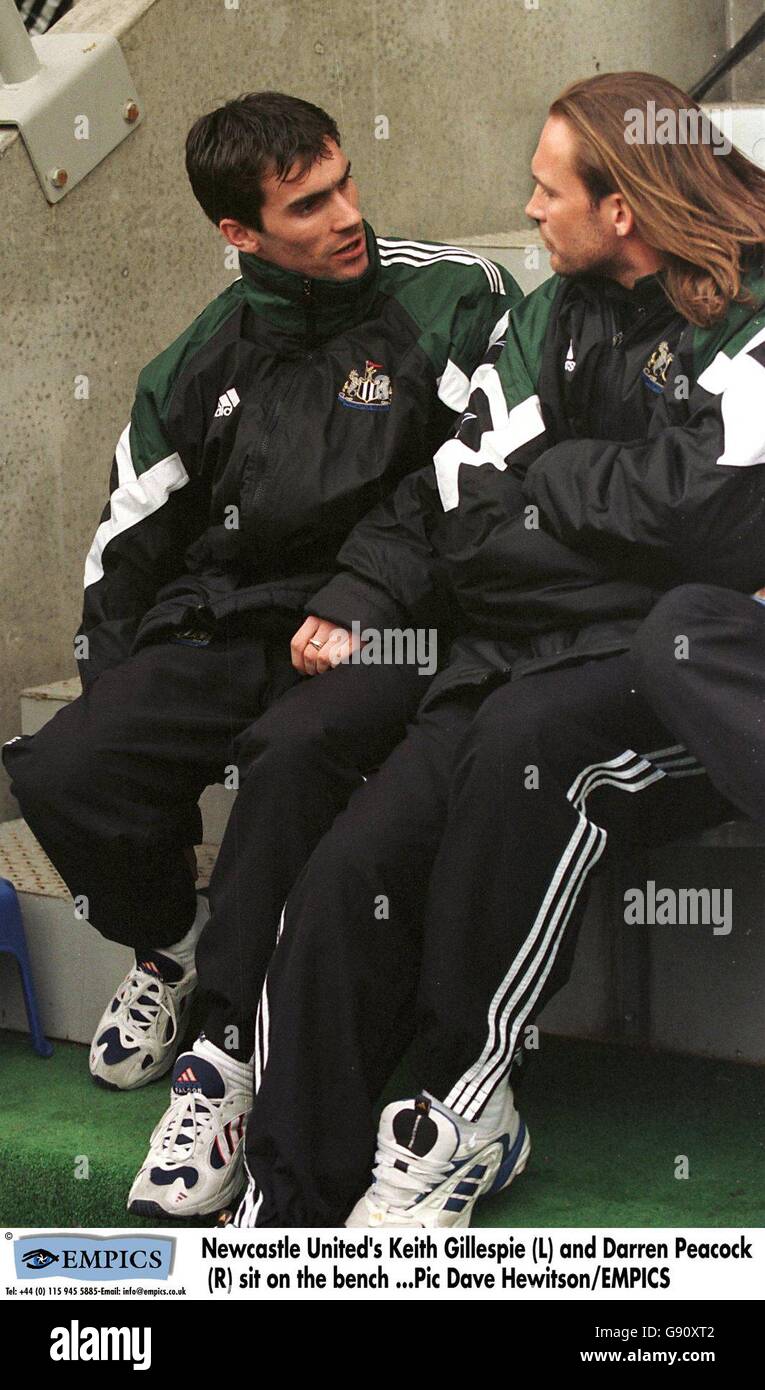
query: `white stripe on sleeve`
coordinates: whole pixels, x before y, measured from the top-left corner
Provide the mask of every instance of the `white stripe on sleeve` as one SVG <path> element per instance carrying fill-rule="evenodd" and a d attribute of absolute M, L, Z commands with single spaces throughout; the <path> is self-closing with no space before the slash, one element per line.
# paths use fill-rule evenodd
<path fill-rule="evenodd" d="M 720 466 L 745 467 L 765 463 L 765 416 L 762 405 L 762 399 L 765 392 L 765 369 L 751 354 L 752 349 L 765 341 L 765 327 L 732 358 L 720 352 L 698 378 L 698 385 L 712 394 L 721 396 L 721 407 L 724 431 L 724 449 L 717 461 Z"/>
<path fill-rule="evenodd" d="M 438 382 L 438 398 L 451 409 L 456 412 L 461 413 L 467 404 L 470 390 L 470 380 L 452 359 L 448 359 L 446 366 Z"/>
<path fill-rule="evenodd" d="M 500 471 L 506 470 L 506 458 L 517 449 L 545 431 L 539 397 L 534 394 L 508 412 L 496 369 L 487 365 L 478 369 L 471 380 L 471 392 L 480 386 L 488 397 L 495 428 L 483 433 L 478 450 L 471 449 L 463 440 L 456 438 L 446 441 L 433 458 L 439 491 L 444 511 L 452 510 L 459 505 L 458 470 L 462 463 L 477 467 L 490 462 Z"/>
<path fill-rule="evenodd" d="M 85 588 L 103 578 L 103 552 L 110 541 L 155 512 L 166 502 L 171 492 L 178 490 L 188 482 L 188 474 L 177 452 L 167 456 L 139 475 L 136 474 L 131 455 L 128 424 L 120 437 L 115 452 L 118 475 L 118 485 L 110 496 L 110 517 L 99 525 L 85 563 L 84 584 Z"/>

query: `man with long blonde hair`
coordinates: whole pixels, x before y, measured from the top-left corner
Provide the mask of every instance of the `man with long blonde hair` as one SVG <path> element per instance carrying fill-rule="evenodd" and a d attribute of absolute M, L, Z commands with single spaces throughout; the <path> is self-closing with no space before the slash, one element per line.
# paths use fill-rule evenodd
<path fill-rule="evenodd" d="M 707 327 L 724 319 L 732 302 L 747 298 L 742 284 L 748 268 L 761 252 L 765 233 L 765 172 L 731 145 L 709 121 L 693 99 L 665 79 L 638 71 L 603 75 L 572 84 L 552 103 L 540 146 L 558 137 L 569 142 L 573 172 L 588 194 L 590 216 L 597 224 L 610 220 L 621 242 L 611 242 L 610 253 L 604 257 L 602 248 L 586 269 L 618 280 L 623 261 L 622 249 L 641 244 L 650 249 L 661 267 L 664 293 L 680 315 L 691 324 Z M 540 201 L 541 186 L 526 211 L 538 221 L 544 240 L 556 214 Z M 576 257 L 552 251 L 552 269 L 566 276 L 577 272 Z M 646 112 L 664 114 L 664 121 L 634 123 L 632 114 Z M 682 117 L 698 113 L 704 118 L 696 123 Z"/>
<path fill-rule="evenodd" d="M 699 109 L 679 88 L 650 74 L 620 72 L 576 82 L 553 103 L 532 162 L 534 190 L 526 210 L 550 251 L 554 275 L 499 323 L 456 434 L 435 455 L 435 473 L 409 479 L 353 533 L 339 557 L 346 570 L 396 597 L 396 547 L 434 548 L 466 626 L 405 739 L 324 837 L 287 900 L 260 1011 L 256 1050 L 256 1094 L 247 1140 L 249 1187 L 236 1219 L 239 1225 L 330 1225 L 348 1216 L 348 1225 L 467 1226 L 476 1198 L 505 1188 L 526 1164 L 530 1144 L 507 1081 L 530 1024 L 568 975 L 592 872 L 611 843 L 657 842 L 721 819 L 731 808 L 637 691 L 630 651 L 635 633 L 662 594 L 689 582 L 717 583 L 748 595 L 762 583 L 765 510 L 765 173 L 723 143 L 642 144 L 633 140 L 635 108 L 673 112 L 679 134 L 681 112 Z M 419 1093 L 382 1111 L 372 1187 L 360 1197 L 373 1148 L 373 1103 L 396 1061 L 411 1042 Z M 351 625 L 354 614 L 338 610 L 332 581 L 312 603 L 315 614 Z M 412 497 L 425 499 L 427 523 L 414 525 Z"/>

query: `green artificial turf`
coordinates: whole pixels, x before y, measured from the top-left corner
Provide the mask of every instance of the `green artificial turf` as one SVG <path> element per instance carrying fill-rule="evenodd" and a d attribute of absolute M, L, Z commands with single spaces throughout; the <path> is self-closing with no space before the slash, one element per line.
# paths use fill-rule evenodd
<path fill-rule="evenodd" d="M 645 1052 L 619 1046 L 544 1037 L 518 1102 L 531 1134 L 532 1152 L 528 1168 L 506 1193 L 477 1205 L 472 1225 L 485 1227 L 606 1226 L 762 1226 L 765 1220 L 765 1071 L 753 1066 Z M 86 1047 L 58 1042 L 51 1060 L 38 1059 L 25 1038 L 0 1033 L 2 1100 L 0 1104 L 0 1220 L 5 1227 L 125 1227 L 158 1224 L 127 1216 L 124 1199 L 147 1150 L 149 1133 L 167 1106 L 168 1084 L 165 1080 L 133 1093 L 117 1093 L 97 1088 L 89 1078 Z M 680 1156 L 687 1158 L 689 1177 L 679 1179 L 674 1175 Z M 212 1225 L 210 1217 L 183 1225 Z"/>

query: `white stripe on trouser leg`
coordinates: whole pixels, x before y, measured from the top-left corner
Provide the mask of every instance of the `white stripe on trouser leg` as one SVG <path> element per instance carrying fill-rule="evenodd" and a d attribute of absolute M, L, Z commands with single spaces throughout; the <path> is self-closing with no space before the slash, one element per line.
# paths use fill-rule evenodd
<path fill-rule="evenodd" d="M 614 768 L 625 767 L 631 763 L 635 766 L 649 764 L 672 776 L 674 769 L 692 768 L 696 772 L 704 774 L 706 770 L 695 757 L 689 754 L 685 745 L 680 744 L 638 755 L 634 750 L 627 750 L 608 765 Z M 594 764 L 587 767 L 578 775 L 568 794 L 568 798 L 578 805 L 578 798 L 581 793 L 583 781 L 591 780 L 592 775 L 599 775 L 603 765 Z M 688 775 L 681 772 L 675 775 Z"/>
<path fill-rule="evenodd" d="M 639 780 L 644 774 L 648 775 L 650 782 L 659 780 L 666 774 L 660 769 L 651 767 L 648 763 L 641 760 L 632 767 L 614 772 L 606 779 L 608 783 L 615 786 L 620 785 L 625 790 L 630 791 L 640 789 L 644 784 Z M 585 803 L 587 798 L 595 788 L 603 784 L 603 776 L 593 772 L 584 784 L 573 802 L 577 810 L 584 811 Z"/>
<path fill-rule="evenodd" d="M 508 1035 L 508 1019 L 541 969 L 549 952 L 551 966 L 571 910 L 565 911 L 571 893 L 585 870 L 598 837 L 598 827 L 591 826 L 583 815 L 559 863 L 532 929 L 491 1001 L 487 1042 L 480 1056 L 451 1090 L 444 1103 L 469 1120 L 485 1098 L 484 1089 L 497 1070 L 505 1067 L 510 1039 Z M 542 930 L 541 942 L 509 1001 L 506 996 Z M 558 891 L 575 854 L 576 858 L 567 880 L 564 893 L 559 896 Z M 601 845 L 596 854 L 596 860 L 602 851 Z"/>
<path fill-rule="evenodd" d="M 268 1047 L 268 1032 L 270 1019 L 267 986 L 265 980 L 256 1017 L 254 1064 L 254 1095 L 259 1091 L 267 1059 Z"/>
<path fill-rule="evenodd" d="M 270 1014 L 268 994 L 268 971 L 264 981 L 256 1017 L 254 1060 L 254 1086 L 253 1099 L 258 1094 L 267 1063 L 270 1037 Z M 263 1198 L 250 1171 L 245 1150 L 244 1164 L 247 1175 L 247 1188 L 239 1207 L 233 1224 L 238 1227 L 254 1226 Z M 275 940 L 275 950 L 278 945 L 283 932 L 286 907 L 286 903 L 282 910 Z"/>
<path fill-rule="evenodd" d="M 601 774 L 604 765 L 600 762 L 585 767 L 576 777 L 567 794 L 567 799 L 575 804 L 583 782 L 588 779 L 591 774 Z M 633 750 L 628 750 L 609 762 L 608 768 L 616 770 L 629 763 L 634 765 L 637 756 Z"/>
<path fill-rule="evenodd" d="M 500 1022 L 501 1036 L 508 1039 L 500 1055 L 496 1056 L 490 1071 L 484 1076 L 478 1089 L 472 1098 L 466 1118 L 475 1118 L 479 1110 L 505 1074 L 522 1027 L 532 1011 L 552 969 L 571 914 L 589 873 L 604 852 L 607 837 L 605 831 L 597 827 L 599 833 L 587 841 L 570 882 L 567 896 L 560 906 L 557 919 L 553 919 L 543 944 L 547 951 L 544 967 L 522 1010 L 517 1010 L 520 1000 L 533 981 L 538 961 L 529 969 L 514 995 L 503 1010 Z M 515 1013 L 515 1022 L 511 1029 L 507 1026 Z M 513 1049 L 508 1055 L 507 1047 Z"/>
<path fill-rule="evenodd" d="M 481 1056 L 451 1092 L 447 1103 L 468 1119 L 473 1118 L 505 1071 L 516 1045 L 517 1037 L 537 999 L 554 963 L 571 913 L 589 872 L 605 848 L 606 834 L 601 827 L 591 827 L 584 814 L 559 864 L 533 929 L 494 998 L 490 1011 L 492 1022 L 487 1043 Z M 532 943 L 546 925 L 556 892 L 566 871 L 568 875 L 559 901 L 553 909 L 553 919 L 522 982 L 508 1002 L 502 1006 Z M 661 778 L 661 772 L 651 771 L 648 777 L 637 780 L 642 767 L 629 769 L 629 781 L 625 774 L 599 779 L 595 785 L 605 782 L 628 791 L 637 790 Z M 592 841 L 580 852 L 573 869 L 567 870 L 573 854 L 577 851 L 584 827 L 590 827 L 601 835 L 595 853 L 591 855 Z M 536 976 L 538 982 L 510 1031 L 509 1022 L 525 991 Z M 498 1026 L 493 1022 L 500 1007 L 502 1011 Z"/>
<path fill-rule="evenodd" d="M 543 954 L 551 939 L 551 929 L 547 933 L 536 959 L 512 997 L 503 1009 L 500 1026 L 502 1039 L 508 1037 L 508 1042 L 496 1050 L 491 1062 L 491 1069 L 482 1076 L 480 1086 L 465 1114 L 465 1118 L 473 1118 L 501 1079 L 516 1048 L 519 1035 L 534 1007 L 552 969 L 573 909 L 589 874 L 605 849 L 607 835 L 603 827 L 594 827 L 581 812 L 584 824 L 600 831 L 595 853 L 589 854 L 589 847 L 581 854 L 565 888 L 552 923 L 553 928 L 557 927 L 556 937 L 545 958 Z M 623 773 L 612 777 L 602 777 L 591 784 L 589 791 L 603 784 L 633 793 L 661 779 L 662 774 L 654 769 L 647 777 L 638 780 L 635 775 L 639 770 L 632 768 L 633 777 L 628 781 Z M 542 971 L 522 1010 L 517 1007 L 543 961 Z M 508 1023 L 515 1013 L 515 1021 L 509 1030 Z"/>
<path fill-rule="evenodd" d="M 644 754 L 644 758 L 653 765 L 658 767 L 668 775 L 672 777 L 694 775 L 706 775 L 706 769 L 695 756 L 690 754 L 685 745 L 675 745 L 667 748 Z"/>
<path fill-rule="evenodd" d="M 687 754 L 687 747 L 683 744 L 673 745 L 641 755 L 648 761 L 653 761 L 679 754 Z"/>
<path fill-rule="evenodd" d="M 466 1086 L 476 1079 L 497 1055 L 500 1049 L 500 1038 L 495 1029 L 496 1014 L 504 997 L 522 969 L 528 956 L 545 930 L 550 912 L 554 912 L 556 923 L 561 907 L 565 906 L 572 882 L 576 882 L 576 872 L 584 863 L 580 851 L 580 841 L 589 823 L 583 815 L 557 866 L 535 921 L 508 973 L 492 1001 L 489 1012 L 489 1033 L 486 1045 L 479 1059 L 450 1093 L 453 1098 Z M 640 759 L 634 766 L 622 769 L 628 759 L 634 761 L 637 756 L 630 750 L 608 764 L 590 765 L 579 775 L 568 792 L 568 800 L 572 798 L 583 777 L 605 767 L 616 768 L 615 777 L 635 778 L 647 769 L 648 765 Z M 579 855 L 574 872 L 570 875 L 561 900 L 555 908 L 559 888 L 569 873 L 569 867 L 575 855 Z M 532 971 L 538 970 L 549 938 L 549 930 L 540 946 L 532 966 Z M 662 774 L 654 771 L 650 780 L 657 780 Z M 578 804 L 576 809 L 582 811 L 582 807 Z"/>
<path fill-rule="evenodd" d="M 579 843 L 587 828 L 587 821 L 582 817 L 556 869 L 539 913 L 508 973 L 491 1001 L 488 1017 L 488 1036 L 483 1051 L 477 1061 L 460 1080 L 445 1099 L 445 1104 L 454 1109 L 459 1101 L 465 1097 L 467 1088 L 484 1074 L 485 1069 L 500 1050 L 504 1052 L 497 1015 L 507 990 L 531 953 L 572 858 L 579 850 Z M 534 959 L 532 969 L 536 968 Z"/>
<path fill-rule="evenodd" d="M 631 748 L 627 750 L 607 763 L 597 763 L 587 766 L 578 774 L 568 792 L 566 797 L 574 804 L 580 807 L 580 798 L 584 781 L 591 781 L 593 775 L 598 776 L 605 770 L 617 772 L 632 763 L 632 771 L 645 770 L 647 764 L 655 765 L 657 761 L 675 755 L 688 753 L 685 745 L 679 744 L 641 755 Z"/>
<path fill-rule="evenodd" d="M 254 1094 L 258 1094 L 267 1062 L 268 1056 L 270 1033 L 270 1010 L 268 992 L 268 972 L 266 972 L 256 1017 L 254 1067 Z M 278 946 L 283 932 L 286 907 L 286 903 L 282 910 L 275 939 L 274 952 Z"/>
<path fill-rule="evenodd" d="M 262 1202 L 262 1196 L 250 1172 L 245 1151 L 244 1158 L 244 1165 L 247 1176 L 247 1188 L 231 1224 L 237 1228 L 243 1228 L 255 1225 L 258 1211 Z"/>
<path fill-rule="evenodd" d="M 639 755 L 630 750 L 613 761 L 613 766 L 621 765 L 621 770 L 612 774 L 620 779 L 630 780 L 633 774 L 652 768 L 654 773 L 653 782 L 663 776 L 674 778 L 695 775 L 706 775 L 706 770 L 693 755 L 688 755 L 684 745 L 678 745 L 674 747 Z M 592 765 L 580 773 L 568 793 L 568 797 L 578 809 L 582 809 L 585 798 L 596 784 L 600 784 L 601 765 Z M 625 787 L 626 790 L 637 790 L 650 783 L 646 782 L 635 786 Z M 631 759 L 636 760 L 631 767 L 625 767 L 625 761 Z M 671 761 L 662 761 L 672 754 L 685 755 L 673 757 Z"/>
<path fill-rule="evenodd" d="M 532 928 L 496 992 L 489 1007 L 487 1041 L 479 1058 L 457 1082 L 443 1102 L 467 1119 L 472 1119 L 503 1075 L 513 1054 L 519 1032 L 534 1005 L 553 966 L 571 913 L 588 874 L 603 852 L 608 832 L 587 820 L 583 813 L 587 796 L 599 786 L 608 785 L 627 791 L 638 791 L 662 779 L 666 774 L 630 749 L 610 761 L 585 767 L 573 781 L 566 796 L 580 812 L 581 818 L 561 857 Z M 512 1026 L 508 1027 L 512 1012 L 534 978 L 539 981 Z M 534 957 L 509 1002 L 507 997 L 533 949 Z M 679 747 L 661 751 L 663 755 L 687 750 Z M 591 833 L 583 849 L 580 844 L 588 827 Z M 593 836 L 601 838 L 593 855 Z M 560 885 L 564 890 L 557 902 Z"/>

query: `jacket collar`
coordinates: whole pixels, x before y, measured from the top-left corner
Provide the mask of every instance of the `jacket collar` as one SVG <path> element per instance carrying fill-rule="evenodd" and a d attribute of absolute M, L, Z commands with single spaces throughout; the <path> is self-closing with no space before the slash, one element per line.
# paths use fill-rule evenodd
<path fill-rule="evenodd" d="M 364 221 L 369 266 L 361 277 L 346 281 L 308 278 L 269 263 L 251 253 L 240 252 L 239 258 L 245 298 L 255 313 L 286 333 L 311 340 L 327 339 L 342 329 L 354 326 L 368 317 L 378 290 L 380 274 L 380 260 L 376 237 L 370 225 Z"/>
<path fill-rule="evenodd" d="M 630 306 L 647 308 L 666 300 L 663 272 L 659 271 L 639 277 L 629 289 L 610 277 L 587 274 L 572 277 L 578 289 L 586 298 L 599 303 L 605 299 Z"/>

